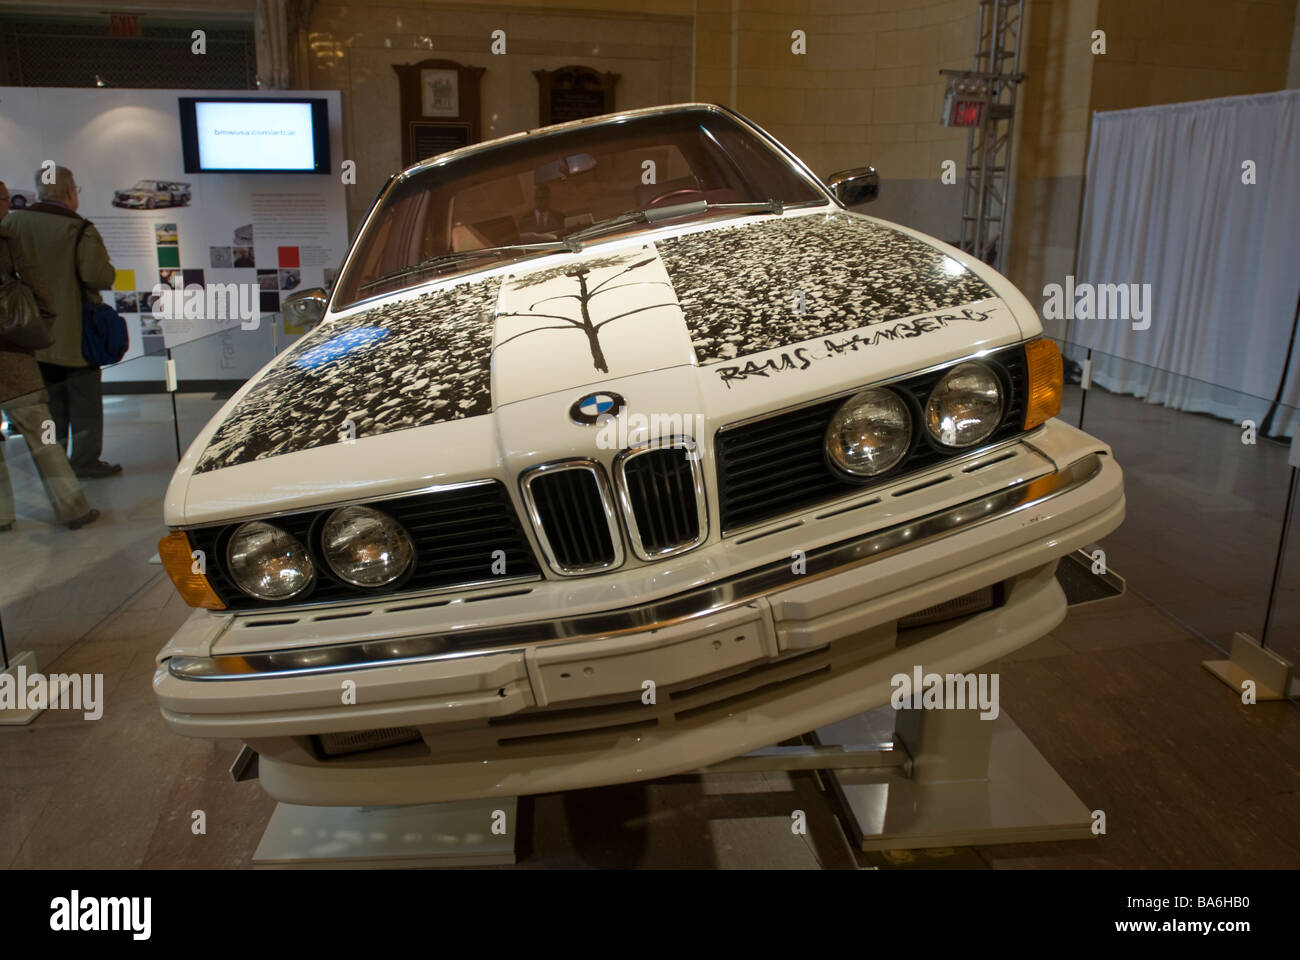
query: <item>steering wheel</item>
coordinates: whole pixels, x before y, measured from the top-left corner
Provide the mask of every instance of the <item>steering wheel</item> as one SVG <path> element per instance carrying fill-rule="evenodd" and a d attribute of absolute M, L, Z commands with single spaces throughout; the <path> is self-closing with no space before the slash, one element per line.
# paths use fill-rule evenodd
<path fill-rule="evenodd" d="M 656 197 L 647 204 L 647 207 L 654 207 L 662 205 L 674 198 L 690 196 L 691 195 L 702 195 L 704 191 L 694 188 L 682 188 L 669 191 Z"/>

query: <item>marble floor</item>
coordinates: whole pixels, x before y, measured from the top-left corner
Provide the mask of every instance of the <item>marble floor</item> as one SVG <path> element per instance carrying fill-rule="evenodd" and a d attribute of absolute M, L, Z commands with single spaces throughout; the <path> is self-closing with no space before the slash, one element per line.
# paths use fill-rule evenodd
<path fill-rule="evenodd" d="M 1060 843 L 861 854 L 848 844 L 836 807 L 815 774 L 715 774 L 525 798 L 519 806 L 520 867 L 731 868 L 833 869 L 1300 866 L 1300 711 L 1286 701 L 1246 706 L 1200 666 L 1235 629 L 1258 630 L 1280 526 L 1286 476 L 1285 447 L 1254 451 L 1262 459 L 1234 465 L 1236 428 L 1093 391 L 1085 427 L 1113 444 L 1128 477 L 1129 520 L 1103 544 L 1111 566 L 1130 580 L 1126 597 L 1074 608 L 1059 629 L 998 664 L 1003 706 L 1089 808 L 1107 811 L 1108 834 L 1100 838 Z M 26 727 L 0 727 L 0 865 L 16 868 L 247 868 L 274 805 L 254 783 L 233 783 L 227 773 L 239 744 L 176 738 L 164 728 L 151 693 L 152 658 L 188 612 L 150 556 L 161 530 L 160 502 L 176 454 L 165 397 L 111 397 L 110 459 L 124 459 L 133 481 L 93 480 L 87 490 L 106 520 L 75 534 L 53 526 L 38 489 L 19 490 L 20 522 L 0 557 L 0 598 L 10 650 L 38 647 L 43 671 L 104 673 L 106 708 L 100 721 L 51 710 Z M 1300 555 L 1288 560 L 1278 646 L 1295 639 Z M 216 406 L 213 397 L 182 398 L 183 430 L 192 434 Z M 807 811 L 808 832 L 795 837 L 788 826 L 794 808 Z M 206 815 L 207 834 L 191 832 L 193 813 Z"/>

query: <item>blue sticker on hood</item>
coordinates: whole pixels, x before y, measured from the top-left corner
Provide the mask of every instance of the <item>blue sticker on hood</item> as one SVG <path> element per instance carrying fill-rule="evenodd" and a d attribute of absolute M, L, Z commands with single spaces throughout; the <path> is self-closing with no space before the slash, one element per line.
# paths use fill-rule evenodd
<path fill-rule="evenodd" d="M 326 324 L 304 337 L 247 393 L 213 435 L 195 467 L 195 474 L 332 443 L 481 414 L 491 410 L 490 367 L 493 326 L 492 312 L 500 284 L 497 278 L 461 285 L 365 311 Z"/>

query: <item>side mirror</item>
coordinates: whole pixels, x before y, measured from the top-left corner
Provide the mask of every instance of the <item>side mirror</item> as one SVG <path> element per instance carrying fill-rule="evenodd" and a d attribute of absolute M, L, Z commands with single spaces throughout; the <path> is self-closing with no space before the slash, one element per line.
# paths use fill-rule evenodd
<path fill-rule="evenodd" d="M 303 290 L 292 294 L 283 300 L 281 306 L 281 313 L 287 324 L 301 327 L 312 328 L 321 322 L 324 316 L 328 300 L 328 292 L 322 288 L 317 287 Z"/>
<path fill-rule="evenodd" d="M 839 171 L 830 176 L 828 186 L 837 199 L 845 206 L 852 206 L 873 201 L 879 196 L 879 177 L 874 167 L 868 166 Z"/>

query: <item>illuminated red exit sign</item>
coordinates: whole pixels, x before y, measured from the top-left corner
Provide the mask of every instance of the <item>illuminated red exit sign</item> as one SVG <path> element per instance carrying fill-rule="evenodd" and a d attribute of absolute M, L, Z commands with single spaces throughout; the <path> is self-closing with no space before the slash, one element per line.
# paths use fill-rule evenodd
<path fill-rule="evenodd" d="M 140 20 L 139 15 L 135 14 L 115 13 L 110 13 L 109 35 L 116 37 L 141 37 Z"/>
<path fill-rule="evenodd" d="M 976 127 L 982 125 L 983 113 L 985 104 L 983 100 L 966 100 L 953 98 L 948 125 L 956 127 Z"/>

